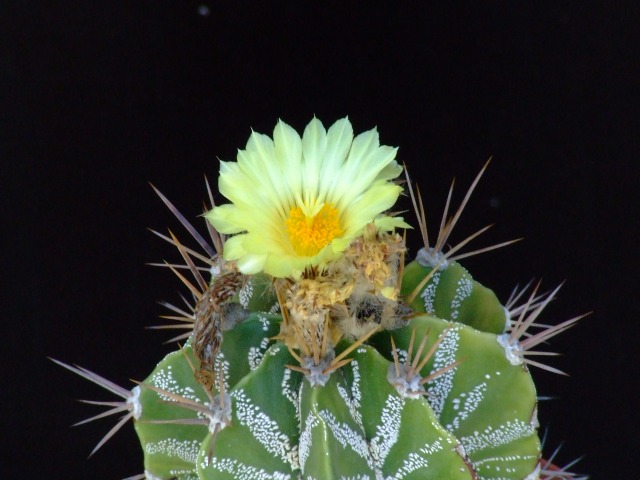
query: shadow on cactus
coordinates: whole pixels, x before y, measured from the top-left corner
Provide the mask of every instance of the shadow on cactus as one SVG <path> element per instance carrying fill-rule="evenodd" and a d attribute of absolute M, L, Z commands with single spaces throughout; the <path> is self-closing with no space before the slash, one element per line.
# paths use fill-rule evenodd
<path fill-rule="evenodd" d="M 125 414 L 97 445 L 96 450 L 130 419 L 134 423 L 144 455 L 144 472 L 129 479 L 165 480 L 270 479 L 578 479 L 576 474 L 552 465 L 555 454 L 545 460 L 538 434 L 537 393 L 528 367 L 563 373 L 538 359 L 554 355 L 543 348 L 552 337 L 575 325 L 581 316 L 550 327 L 537 321 L 558 290 L 539 294 L 539 285 L 516 289 L 504 306 L 490 289 L 475 281 L 459 260 L 507 245 L 512 241 L 463 253 L 463 247 L 487 230 L 487 226 L 451 248 L 444 249 L 487 164 L 480 171 L 457 210 L 451 216 L 452 185 L 435 243 L 430 239 L 421 194 L 405 176 L 424 246 L 410 262 L 402 232 L 411 227 L 391 211 L 401 192 L 402 167 L 395 161 L 396 149 L 380 144 L 376 129 L 354 136 L 348 119 L 337 120 L 327 131 L 315 117 L 300 135 L 280 120 L 271 138 L 254 132 L 235 162 L 221 162 L 218 189 L 230 202 L 216 207 L 208 184 L 210 204 L 205 213 L 210 241 L 205 240 L 167 198 L 155 190 L 199 246 L 191 249 L 173 234 L 154 233 L 178 249 L 182 262 L 158 264 L 171 270 L 190 292 L 181 305 L 165 303 L 167 324 L 152 327 L 179 331 L 171 340 L 185 344 L 165 357 L 144 381 L 127 390 L 86 369 L 55 362 L 121 397 L 121 401 L 88 402 L 111 408 L 80 423 L 116 414 Z"/>

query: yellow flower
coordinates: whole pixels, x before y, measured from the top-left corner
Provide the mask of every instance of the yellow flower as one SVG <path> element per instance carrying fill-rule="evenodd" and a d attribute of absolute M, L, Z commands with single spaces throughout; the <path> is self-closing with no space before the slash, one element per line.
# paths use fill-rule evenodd
<path fill-rule="evenodd" d="M 339 120 L 327 130 L 315 117 L 306 127 L 302 137 L 286 123 L 279 121 L 274 130 L 273 139 L 253 131 L 245 149 L 238 152 L 237 162 L 220 162 L 219 191 L 233 203 L 215 207 L 205 216 L 220 233 L 235 234 L 225 242 L 223 255 L 226 260 L 236 260 L 241 272 L 251 274 L 263 271 L 275 277 L 298 277 L 308 266 L 322 267 L 339 256 L 353 239 L 361 235 L 365 226 L 373 222 L 378 230 L 390 231 L 398 227 L 410 227 L 400 218 L 382 214 L 394 205 L 403 188 L 390 181 L 399 176 L 403 168 L 394 160 L 398 148 L 380 145 L 377 131 L 373 129 L 354 137 L 352 127 L 347 118 Z"/>

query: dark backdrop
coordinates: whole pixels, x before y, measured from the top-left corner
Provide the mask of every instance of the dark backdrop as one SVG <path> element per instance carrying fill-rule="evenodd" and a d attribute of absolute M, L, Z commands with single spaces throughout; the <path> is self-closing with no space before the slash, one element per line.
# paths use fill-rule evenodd
<path fill-rule="evenodd" d="M 495 2 L 479 7 L 471 3 L 445 7 L 427 2 L 410 2 L 373 9 L 368 2 L 317 3 L 169 2 L 38 2 L 4 1 L 1 7 L 0 119 L 2 238 L 3 366 L 2 478 L 116 479 L 141 472 L 141 457 L 132 428 L 126 427 L 88 462 L 86 456 L 111 424 L 108 420 L 71 430 L 68 425 L 93 413 L 93 408 L 75 403 L 75 398 L 109 398 L 101 390 L 45 360 L 51 356 L 95 370 L 122 385 L 144 378 L 169 347 L 161 343 L 167 336 L 145 330 L 162 311 L 156 300 L 176 301 L 180 287 L 170 273 L 144 264 L 177 257 L 170 247 L 151 235 L 146 229 L 180 228 L 146 183 L 152 181 L 192 219 L 201 212 L 205 174 L 215 181 L 219 158 L 232 160 L 252 129 L 270 134 L 278 117 L 301 130 L 315 113 L 327 125 L 347 114 L 358 132 L 377 125 L 383 143 L 400 146 L 399 155 L 422 187 L 434 229 L 452 176 L 458 176 L 457 201 L 489 155 L 495 157 L 461 222 L 456 240 L 491 222 L 497 225 L 475 244 L 481 246 L 524 235 L 522 243 L 466 262 L 476 279 L 494 288 L 503 301 L 516 283 L 542 277 L 547 288 L 567 279 L 558 300 L 549 307 L 544 319 L 554 323 L 593 309 L 595 313 L 552 343 L 564 355 L 553 364 L 571 373 L 569 379 L 534 370 L 540 394 L 559 397 L 539 406 L 549 450 L 566 440 L 558 459 L 561 464 L 585 454 L 576 470 L 591 473 L 594 478 L 638 478 L 632 455 L 637 446 L 638 412 L 637 388 L 638 288 L 637 278 L 639 113 L 638 6 L 627 4 Z"/>

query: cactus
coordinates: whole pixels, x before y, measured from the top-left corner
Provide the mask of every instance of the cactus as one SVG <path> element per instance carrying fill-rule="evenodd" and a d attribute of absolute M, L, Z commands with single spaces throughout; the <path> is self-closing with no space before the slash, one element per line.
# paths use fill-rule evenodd
<path fill-rule="evenodd" d="M 206 212 L 209 244 L 165 196 L 155 190 L 203 250 L 185 247 L 174 235 L 155 234 L 177 247 L 184 264 L 161 264 L 173 271 L 194 297 L 184 307 L 165 303 L 171 323 L 155 327 L 180 330 L 172 340 L 185 342 L 159 362 L 150 375 L 129 391 L 84 368 L 55 362 L 119 396 L 123 401 L 93 402 L 112 408 L 84 422 L 119 413 L 125 414 L 93 450 L 100 448 L 119 428 L 131 419 L 139 438 L 144 459 L 144 472 L 128 480 L 309 479 L 574 479 L 580 476 L 552 465 L 556 452 L 545 461 L 538 433 L 537 394 L 529 367 L 560 373 L 559 369 L 530 358 L 554 354 L 533 349 L 572 326 L 582 317 L 577 317 L 550 327 L 535 322 L 559 290 L 539 294 L 539 285 L 516 290 L 504 306 L 490 289 L 475 281 L 458 260 L 512 243 L 508 242 L 462 254 L 463 246 L 485 231 L 486 227 L 448 250 L 444 248 L 486 166 L 475 179 L 458 210 L 449 217 L 450 191 L 436 243 L 430 245 L 422 199 L 407 174 L 407 185 L 424 245 L 410 262 L 400 230 L 410 228 L 403 219 L 388 212 L 402 190 L 397 179 L 403 169 L 395 161 L 396 149 L 380 145 L 375 129 L 353 137 L 350 123 L 344 118 L 327 130 L 314 118 L 301 137 L 287 125 L 279 121 L 272 139 L 254 132 L 235 163 L 221 162 L 219 189 L 232 203 L 216 207 L 207 183 L 212 210 Z"/>

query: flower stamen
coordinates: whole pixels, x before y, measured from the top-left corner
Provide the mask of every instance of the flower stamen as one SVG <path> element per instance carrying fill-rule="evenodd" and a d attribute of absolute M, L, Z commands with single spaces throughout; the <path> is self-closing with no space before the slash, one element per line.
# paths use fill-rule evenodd
<path fill-rule="evenodd" d="M 334 239 L 342 234 L 343 232 L 340 226 L 339 217 L 337 209 L 326 203 L 314 217 L 307 217 L 300 207 L 295 207 L 290 210 L 289 216 L 285 222 L 291 243 L 296 254 L 300 256 L 314 256 Z"/>

